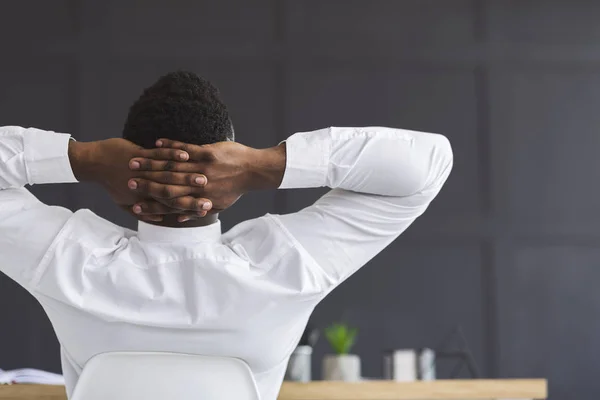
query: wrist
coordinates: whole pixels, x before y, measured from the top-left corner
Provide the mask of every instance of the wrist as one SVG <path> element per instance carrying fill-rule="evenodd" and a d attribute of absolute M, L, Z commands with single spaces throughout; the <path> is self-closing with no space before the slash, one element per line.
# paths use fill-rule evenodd
<path fill-rule="evenodd" d="M 94 180 L 94 168 L 92 168 L 93 162 L 94 146 L 93 142 L 85 143 L 87 142 L 70 141 L 69 144 L 68 153 L 69 159 L 73 173 L 78 181 L 90 181 Z"/>
<path fill-rule="evenodd" d="M 277 189 L 281 184 L 285 172 L 286 164 L 286 145 L 283 143 L 280 145 L 266 149 L 254 150 L 249 167 L 249 190 Z"/>

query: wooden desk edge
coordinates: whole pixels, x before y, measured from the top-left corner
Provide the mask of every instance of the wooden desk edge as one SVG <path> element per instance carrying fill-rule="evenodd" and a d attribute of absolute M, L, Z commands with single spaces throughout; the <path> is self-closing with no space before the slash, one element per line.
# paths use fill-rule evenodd
<path fill-rule="evenodd" d="M 0 385 L 0 400 L 66 400 L 65 386 L 43 385 L 27 385 L 15 384 L 13 385 Z"/>

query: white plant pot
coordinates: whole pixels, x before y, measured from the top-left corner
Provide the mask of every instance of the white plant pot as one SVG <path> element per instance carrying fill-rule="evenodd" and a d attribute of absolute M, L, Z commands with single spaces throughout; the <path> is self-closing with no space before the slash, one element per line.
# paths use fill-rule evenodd
<path fill-rule="evenodd" d="M 303 345 L 305 346 L 298 346 L 290 357 L 285 375 L 285 380 L 301 382 L 311 382 L 311 363 L 312 347 Z"/>
<path fill-rule="evenodd" d="M 350 354 L 345 355 L 325 355 L 323 362 L 323 378 L 324 380 L 353 382 L 361 380 L 361 364 L 359 356 Z"/>

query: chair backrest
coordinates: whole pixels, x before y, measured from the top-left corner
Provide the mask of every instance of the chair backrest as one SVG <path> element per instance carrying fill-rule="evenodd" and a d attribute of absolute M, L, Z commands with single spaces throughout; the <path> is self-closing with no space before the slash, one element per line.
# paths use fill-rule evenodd
<path fill-rule="evenodd" d="M 74 391 L 71 400 L 191 400 L 260 400 L 256 385 L 248 365 L 241 359 L 167 353 L 122 352 L 99 354 L 92 358 L 85 366 Z"/>

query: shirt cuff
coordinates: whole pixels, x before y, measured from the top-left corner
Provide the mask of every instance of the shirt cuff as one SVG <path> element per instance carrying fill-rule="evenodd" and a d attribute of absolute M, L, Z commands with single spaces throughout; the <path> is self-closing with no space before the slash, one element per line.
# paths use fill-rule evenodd
<path fill-rule="evenodd" d="M 330 128 L 312 132 L 296 133 L 286 140 L 286 168 L 280 189 L 304 188 L 319 187 L 326 186 L 331 147 L 331 139 Z"/>
<path fill-rule="evenodd" d="M 24 151 L 27 174 L 29 184 L 65 183 L 78 182 L 72 170 L 68 154 L 70 135 L 31 128 L 24 131 Z"/>

